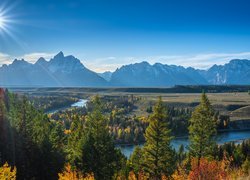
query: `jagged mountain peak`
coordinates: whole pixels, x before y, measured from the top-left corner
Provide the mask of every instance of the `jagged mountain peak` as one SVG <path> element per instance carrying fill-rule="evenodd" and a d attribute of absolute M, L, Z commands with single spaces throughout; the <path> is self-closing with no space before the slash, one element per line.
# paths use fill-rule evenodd
<path fill-rule="evenodd" d="M 23 59 L 17 60 L 19 59 L 16 59 L 12 62 L 13 63 L 8 66 L 13 67 L 19 67 L 28 66 L 32 65 L 32 64 L 28 62 Z"/>
<path fill-rule="evenodd" d="M 23 63 L 24 62 L 29 63 L 23 59 L 14 59 L 13 63 L 11 64 L 19 63 Z"/>
<path fill-rule="evenodd" d="M 247 59 L 233 59 L 229 61 L 230 62 L 226 64 L 235 63 L 245 63 L 243 62 L 248 63 L 249 63 L 249 60 Z"/>
<path fill-rule="evenodd" d="M 48 61 L 43 58 L 39 58 L 35 64 L 31 64 L 23 59 L 19 60 L 15 59 L 10 65 L 3 65 L 0 69 L 0 85 L 15 85 L 30 86 L 34 85 L 49 86 L 116 86 L 143 87 L 160 87 L 178 85 L 195 85 L 216 84 L 220 85 L 227 84 L 250 84 L 250 60 L 242 59 L 234 59 L 223 65 L 215 65 L 207 70 L 201 70 L 190 67 L 186 68 L 182 66 L 162 64 L 160 63 L 150 64 L 146 61 L 127 65 L 117 68 L 115 72 L 96 73 L 86 68 L 79 59 L 71 55 L 65 56 L 63 52 L 60 52 Z"/>
<path fill-rule="evenodd" d="M 106 86 L 106 81 L 96 73 L 84 67 L 80 60 L 71 55 L 67 56 L 64 55 L 63 52 L 60 52 L 48 61 L 47 61 L 42 57 L 37 60 L 35 64 L 32 64 L 24 60 L 14 60 L 12 64 L 5 66 L 0 67 L 0 85 L 5 86 L 14 86 L 18 85 L 25 86 L 39 86 L 56 87 L 61 86 L 66 87 L 89 86 Z"/>
<path fill-rule="evenodd" d="M 79 59 L 78 59 L 72 55 L 65 56 L 63 52 L 61 50 L 59 53 L 52 58 L 49 62 L 54 63 L 60 63 L 69 61 L 74 62 L 81 63 Z"/>
<path fill-rule="evenodd" d="M 207 70 L 203 70 L 195 69 L 191 67 L 186 68 L 182 66 L 161 64 L 162 63 L 156 63 L 152 65 L 144 61 L 145 62 L 138 63 L 122 66 L 122 68 L 119 68 L 112 74 L 110 82 L 118 86 L 138 86 L 142 87 L 149 86 L 164 86 L 183 85 L 192 84 L 190 85 L 203 84 L 201 85 L 210 84 L 250 84 L 250 61 L 245 59 L 239 60 L 240 59 L 235 59 L 224 65 L 215 65 Z"/>
<path fill-rule="evenodd" d="M 214 65 L 209 69 L 208 70 L 203 72 L 203 76 L 207 79 L 208 83 L 213 84 L 219 85 L 220 84 L 232 84 L 236 85 L 241 84 L 250 84 L 250 60 L 244 59 L 234 59 L 223 65 Z"/>
<path fill-rule="evenodd" d="M 140 67 L 147 67 L 151 66 L 147 61 L 143 61 L 138 63 L 132 64 L 131 65 L 131 66 Z"/>
<path fill-rule="evenodd" d="M 143 61 L 139 63 L 135 63 L 135 64 L 142 65 L 150 65 L 149 62 L 145 61 Z"/>
<path fill-rule="evenodd" d="M 50 71 L 54 73 L 57 72 L 71 73 L 75 71 L 80 71 L 78 70 L 86 69 L 84 65 L 82 64 L 80 60 L 71 55 L 66 56 L 62 53 L 64 52 L 60 52 L 52 58 L 48 63 L 48 66 L 47 66 Z"/>
<path fill-rule="evenodd" d="M 36 62 L 35 64 L 38 65 L 45 65 L 43 64 L 49 63 L 44 59 L 46 58 L 40 57 Z"/>
<path fill-rule="evenodd" d="M 55 55 L 53 59 L 60 59 L 64 58 L 64 54 L 61 50 L 59 53 Z"/>

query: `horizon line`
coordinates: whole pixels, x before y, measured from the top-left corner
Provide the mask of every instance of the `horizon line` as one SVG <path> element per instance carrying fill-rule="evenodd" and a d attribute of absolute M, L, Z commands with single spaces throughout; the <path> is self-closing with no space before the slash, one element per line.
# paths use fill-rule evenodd
<path fill-rule="evenodd" d="M 168 65 L 181 66 L 185 68 L 189 68 L 189 67 L 200 70 L 207 70 L 215 65 L 224 65 L 228 63 L 232 60 L 250 60 L 250 52 L 232 53 L 213 53 L 190 55 L 166 55 L 162 56 L 134 57 L 117 57 L 111 56 L 102 58 L 98 58 L 86 60 L 81 60 L 84 58 L 79 58 L 71 54 L 69 55 L 64 55 L 63 51 L 59 51 L 59 53 L 33 53 L 25 54 L 22 56 L 17 57 L 6 54 L 0 52 L 0 67 L 3 67 L 3 65 L 8 65 L 12 64 L 16 60 L 23 60 L 31 64 L 35 64 L 40 58 L 44 58 L 48 63 L 52 59 L 58 54 L 63 53 L 64 57 L 72 56 L 79 60 L 85 67 L 97 73 L 113 72 L 122 67 L 122 66 L 131 65 L 138 63 L 146 62 L 152 66 L 153 65 L 159 63 L 164 65 Z M 114 63 L 115 60 L 122 60 L 124 63 Z M 103 67 L 99 68 L 95 67 L 97 64 Z M 106 63 L 107 61 L 111 61 L 111 63 Z"/>

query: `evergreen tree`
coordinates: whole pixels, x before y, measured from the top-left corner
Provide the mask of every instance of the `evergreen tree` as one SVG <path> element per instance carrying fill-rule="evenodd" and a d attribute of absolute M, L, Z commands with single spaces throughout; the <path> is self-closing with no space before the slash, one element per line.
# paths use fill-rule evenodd
<path fill-rule="evenodd" d="M 144 157 L 144 170 L 149 173 L 150 179 L 161 179 L 162 175 L 170 177 L 174 171 L 175 167 L 175 154 L 170 144 L 172 138 L 170 135 L 171 131 L 168 128 L 168 117 L 166 108 L 163 103 L 160 97 L 154 109 L 153 113 L 150 118 L 150 122 L 145 134 L 146 143 L 143 149 Z"/>
<path fill-rule="evenodd" d="M 118 149 L 116 149 L 112 138 L 108 130 L 107 121 L 105 117 L 102 113 L 101 108 L 102 106 L 99 97 L 95 97 L 93 104 L 93 111 L 87 115 L 86 125 L 82 148 L 82 161 L 83 165 L 82 170 L 83 168 L 84 173 L 91 174 L 89 173 L 94 173 L 94 177 L 98 180 L 103 179 L 101 180 L 111 179 L 117 171 L 120 166 L 121 154 Z"/>
<path fill-rule="evenodd" d="M 80 120 L 79 116 L 75 116 L 73 119 L 70 129 L 70 134 L 68 138 L 67 148 L 66 150 L 68 163 L 69 162 L 73 168 L 80 168 L 82 164 L 82 144 L 84 133 L 84 125 L 82 120 Z"/>
<path fill-rule="evenodd" d="M 58 171 L 63 167 L 64 159 L 62 152 L 53 142 L 51 138 L 51 133 L 53 130 L 52 122 L 50 122 L 46 115 L 41 112 L 37 111 L 27 99 L 18 97 L 14 94 L 10 94 L 9 103 L 9 110 L 8 115 L 9 121 L 11 125 L 11 136 L 10 141 L 13 145 L 12 146 L 11 158 L 10 163 L 17 167 L 17 179 L 56 179 Z"/>
<path fill-rule="evenodd" d="M 184 146 L 182 143 L 181 146 L 180 146 L 178 151 L 177 154 L 177 159 L 179 166 L 186 157 L 186 154 L 184 150 Z"/>
<path fill-rule="evenodd" d="M 137 179 L 138 179 L 138 174 L 139 176 L 140 171 L 142 171 L 142 162 L 143 156 L 142 149 L 138 146 L 136 146 L 128 162 L 129 163 L 129 167 L 133 170 Z"/>
<path fill-rule="evenodd" d="M 198 166 L 202 157 L 213 156 L 213 150 L 215 147 L 214 135 L 216 134 L 216 122 L 214 118 L 214 112 L 208 98 L 207 97 L 205 93 L 202 93 L 201 100 L 200 104 L 196 107 L 194 111 L 190 120 L 189 131 L 189 138 L 190 142 L 189 149 L 192 156 L 197 158 L 198 160 Z"/>
<path fill-rule="evenodd" d="M 0 99 L 0 166 L 7 160 L 9 160 L 10 150 L 10 139 L 9 132 L 10 128 L 7 117 L 7 113 L 5 103 L 3 98 L 1 96 Z"/>

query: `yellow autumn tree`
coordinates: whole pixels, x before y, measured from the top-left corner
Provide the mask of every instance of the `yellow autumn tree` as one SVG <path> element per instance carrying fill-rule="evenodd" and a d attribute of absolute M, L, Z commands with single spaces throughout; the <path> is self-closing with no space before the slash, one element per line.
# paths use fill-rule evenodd
<path fill-rule="evenodd" d="M 3 180 L 1 179 L 6 180 L 15 180 L 16 178 L 16 167 L 13 168 L 13 169 L 9 166 L 7 162 L 1 167 L 0 168 L 0 179 Z"/>
<path fill-rule="evenodd" d="M 94 179 L 93 175 L 89 175 L 85 176 L 80 172 L 76 170 L 72 170 L 71 166 L 68 163 L 65 167 L 65 170 L 61 173 L 58 174 L 59 178 L 59 180 L 94 180 Z"/>

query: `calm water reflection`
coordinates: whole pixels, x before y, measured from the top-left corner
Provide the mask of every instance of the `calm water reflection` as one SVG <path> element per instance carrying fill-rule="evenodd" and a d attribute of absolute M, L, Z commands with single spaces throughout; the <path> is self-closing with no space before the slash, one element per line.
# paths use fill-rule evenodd
<path fill-rule="evenodd" d="M 232 141 L 241 141 L 246 139 L 250 139 L 250 131 L 236 131 L 232 132 L 227 132 L 221 133 L 217 135 L 216 140 L 218 144 L 221 144 Z M 186 148 L 189 143 L 188 138 L 179 138 L 172 140 L 171 144 L 177 151 L 179 147 L 182 143 Z M 127 157 L 129 157 L 132 153 L 135 147 L 136 146 L 132 145 L 130 146 L 119 146 L 119 147 L 124 155 Z M 143 144 L 139 145 L 142 146 L 143 146 Z"/>

